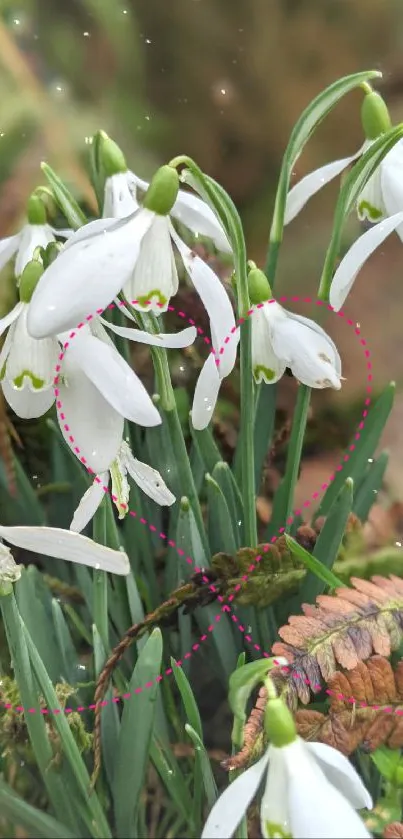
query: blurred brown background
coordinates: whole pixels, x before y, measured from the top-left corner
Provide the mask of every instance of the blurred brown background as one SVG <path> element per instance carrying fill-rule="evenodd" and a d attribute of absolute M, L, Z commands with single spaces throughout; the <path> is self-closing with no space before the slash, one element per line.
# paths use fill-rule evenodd
<path fill-rule="evenodd" d="M 45 159 L 55 166 L 77 195 L 91 206 L 93 199 L 85 172 L 88 137 L 101 126 L 122 145 L 130 166 L 144 177 L 175 154 L 186 153 L 195 158 L 201 167 L 220 181 L 235 199 L 245 223 L 250 258 L 263 262 L 280 161 L 291 130 L 302 109 L 321 89 L 342 75 L 374 67 L 384 72 L 380 89 L 387 100 L 395 123 L 403 119 L 403 3 L 397 0 L 144 0 L 0 0 L 0 236 L 8 235 L 20 224 L 27 195 L 40 181 L 39 162 Z M 348 314 L 360 324 L 373 352 L 375 388 L 379 390 L 390 378 L 403 383 L 402 295 L 403 273 L 403 245 L 394 234 L 361 274 L 347 305 Z M 315 294 L 329 234 L 337 183 L 317 196 L 287 230 L 280 260 L 277 292 Z M 359 113 L 361 94 L 356 92 L 346 98 L 316 132 L 298 163 L 295 179 L 328 160 L 354 152 L 362 143 Z M 325 324 L 340 345 L 347 379 L 341 394 L 327 397 L 341 417 L 351 403 L 359 419 L 358 401 L 364 388 L 365 372 L 362 352 L 347 328 L 330 315 Z M 388 476 L 392 494 L 403 495 L 403 390 L 383 440 L 392 453 Z M 330 465 L 320 457 L 305 482 L 316 485 Z M 10 288 L 5 281 L 0 296 L 1 313 L 9 309 Z M 346 245 L 359 233 L 358 223 L 352 218 L 346 230 Z M 309 316 L 312 310 L 305 306 L 299 310 Z"/>

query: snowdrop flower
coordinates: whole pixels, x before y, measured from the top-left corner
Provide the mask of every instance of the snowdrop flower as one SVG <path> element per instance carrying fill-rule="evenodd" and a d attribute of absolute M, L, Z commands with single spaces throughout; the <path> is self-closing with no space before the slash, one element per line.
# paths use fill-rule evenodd
<path fill-rule="evenodd" d="M 130 489 L 127 477 L 127 472 L 142 491 L 158 504 L 162 506 L 171 506 L 176 500 L 164 482 L 159 472 L 147 464 L 135 459 L 126 441 L 122 441 L 117 454 L 108 471 L 96 476 L 92 485 L 83 496 L 75 513 L 70 528 L 75 531 L 82 531 L 94 515 L 101 503 L 105 493 L 108 492 L 109 474 L 112 482 L 111 497 L 115 503 L 119 512 L 119 518 L 123 518 L 127 514 Z"/>
<path fill-rule="evenodd" d="M 355 810 L 372 807 L 372 800 L 356 771 L 345 757 L 335 749 L 324 744 L 305 742 L 296 735 L 295 724 L 291 714 L 282 699 L 272 698 L 267 704 L 265 722 L 266 733 L 271 742 L 264 756 L 230 784 L 214 805 L 209 815 L 202 834 L 202 839 L 231 839 L 266 774 L 266 781 L 260 807 L 261 829 L 263 837 L 301 839 L 365 839 L 370 836 L 365 824 Z"/>
<path fill-rule="evenodd" d="M 130 566 L 127 554 L 122 550 L 114 550 L 95 542 L 88 538 L 64 529 L 47 527 L 15 526 L 0 526 L 0 583 L 17 581 L 20 577 L 19 566 L 13 567 L 14 560 L 9 550 L 1 541 L 3 539 L 15 546 L 35 553 L 84 565 L 119 575 L 128 575 L 130 571 Z"/>
<path fill-rule="evenodd" d="M 104 196 L 103 217 L 120 219 L 128 216 L 140 207 L 139 190 L 146 193 L 149 188 L 150 183 L 141 179 L 134 173 L 128 169 L 124 155 L 118 145 L 102 131 L 98 135 L 99 145 L 99 153 L 106 178 L 104 190 Z M 202 235 L 212 239 L 219 250 L 231 253 L 231 248 L 224 231 L 210 207 L 203 200 L 189 192 L 179 189 L 175 200 L 169 214 L 172 218 L 184 224 L 196 235 Z"/>
<path fill-rule="evenodd" d="M 119 354 L 102 325 L 102 319 L 93 319 L 91 326 L 85 325 L 72 340 L 69 333 L 60 334 L 59 338 L 66 349 L 61 365 L 58 384 L 58 419 L 63 436 L 78 457 L 85 462 L 88 470 L 95 475 L 93 486 L 85 494 L 75 514 L 71 528 L 81 531 L 93 516 L 107 489 L 110 474 L 112 481 L 112 496 L 121 515 L 126 513 L 129 494 L 127 472 L 143 491 L 160 505 L 172 505 L 175 500 L 158 471 L 136 459 L 123 438 L 124 417 L 147 427 L 161 424 L 161 417 L 141 381 Z M 168 347 L 183 347 L 192 343 L 196 335 L 196 329 L 192 327 L 173 335 L 149 335 L 143 331 L 107 324 L 118 334 L 143 343 Z"/>
<path fill-rule="evenodd" d="M 8 329 L 8 333 L 0 354 L 0 378 L 2 390 L 8 403 L 18 416 L 26 419 L 40 417 L 49 410 L 54 401 L 53 381 L 55 368 L 60 350 L 56 338 L 33 339 L 27 331 L 27 319 L 32 291 L 43 272 L 42 263 L 37 260 L 31 260 L 25 267 L 21 277 L 19 289 L 20 300 L 8 315 L 0 319 L 0 336 Z"/>
<path fill-rule="evenodd" d="M 0 240 L 0 271 L 15 255 L 15 275 L 18 282 L 27 264 L 33 258 L 35 250 L 39 247 L 46 248 L 49 243 L 56 241 L 56 236 L 67 238 L 73 232 L 69 230 L 57 230 L 46 222 L 46 210 L 39 196 L 33 194 L 28 201 L 27 216 L 28 221 L 17 234 Z"/>
<path fill-rule="evenodd" d="M 255 381 L 259 383 L 263 380 L 267 383 L 278 382 L 288 366 L 298 381 L 312 388 L 322 389 L 326 387 L 331 387 L 337 390 L 341 388 L 341 360 L 335 344 L 321 327 L 312 320 L 289 312 L 271 298 L 271 291 L 265 275 L 256 267 L 249 272 L 249 288 L 251 302 L 257 306 L 252 316 L 252 364 Z"/>
<path fill-rule="evenodd" d="M 139 310 L 153 311 L 159 314 L 168 308 L 170 298 L 177 292 L 178 284 L 172 241 L 185 247 L 177 235 L 168 215 L 173 212 L 191 227 L 206 234 L 208 226 L 210 234 L 222 248 L 230 249 L 223 230 L 210 209 L 199 199 L 186 193 L 179 195 L 179 177 L 175 169 L 164 165 L 155 174 L 147 190 L 142 206 L 123 218 L 105 218 L 88 223 L 70 238 L 61 254 L 46 270 L 34 294 L 28 320 L 28 329 L 34 338 L 46 337 L 75 326 L 90 313 L 102 311 L 123 289 L 127 301 L 137 301 L 136 306 Z M 221 286 L 220 281 L 212 271 L 210 282 Z M 202 219 L 207 223 L 202 229 Z M 179 201 L 177 213 L 174 208 Z"/>
<path fill-rule="evenodd" d="M 353 155 L 327 164 L 304 177 L 290 191 L 287 198 L 285 217 L 285 224 L 291 222 L 314 194 L 338 175 L 366 151 L 377 138 L 391 127 L 390 117 L 385 103 L 378 93 L 371 91 L 364 97 L 361 114 L 366 140 L 361 148 Z M 359 219 L 375 223 L 403 209 L 403 189 L 402 184 L 403 162 L 403 140 L 399 140 L 383 159 L 375 172 L 368 181 L 357 200 L 357 211 Z M 403 240 L 403 225 L 398 234 Z"/>

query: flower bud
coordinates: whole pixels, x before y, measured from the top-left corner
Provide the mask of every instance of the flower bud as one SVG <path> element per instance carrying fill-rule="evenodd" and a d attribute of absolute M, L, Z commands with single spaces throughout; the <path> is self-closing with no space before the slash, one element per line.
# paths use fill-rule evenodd
<path fill-rule="evenodd" d="M 0 543 L 0 596 L 6 596 L 12 593 L 12 584 L 19 580 L 21 576 L 21 567 L 15 563 L 14 559 L 9 548 L 2 543 Z"/>
<path fill-rule="evenodd" d="M 99 138 L 99 161 L 103 169 L 105 177 L 107 178 L 120 173 L 125 173 L 128 167 L 123 153 L 117 144 L 104 132 L 100 131 L 98 136 Z"/>
<path fill-rule="evenodd" d="M 249 271 L 248 278 L 248 287 L 250 300 L 252 304 L 257 304 L 266 301 L 272 297 L 272 293 L 270 285 L 263 271 L 255 266 Z"/>
<path fill-rule="evenodd" d="M 266 734 L 271 744 L 276 747 L 283 747 L 293 742 L 297 739 L 297 735 L 295 723 L 293 717 L 284 700 L 275 695 L 275 690 L 273 684 L 269 678 L 265 683 L 269 696 L 265 711 L 264 726 Z"/>
<path fill-rule="evenodd" d="M 374 140 L 390 129 L 392 124 L 387 106 L 382 97 L 376 91 L 371 91 L 364 96 L 361 108 L 361 119 L 363 128 L 365 135 L 368 140 Z"/>
<path fill-rule="evenodd" d="M 28 223 L 34 225 L 44 225 L 47 221 L 46 208 L 40 196 L 34 193 L 33 192 L 28 201 L 27 206 L 27 215 Z"/>
<path fill-rule="evenodd" d="M 38 259 L 33 259 L 27 263 L 20 278 L 19 287 L 20 301 L 24 303 L 29 303 L 37 284 L 42 276 L 44 269 L 42 263 Z"/>
<path fill-rule="evenodd" d="M 143 206 L 148 209 L 159 215 L 165 216 L 170 212 L 177 198 L 179 187 L 179 177 L 176 169 L 168 165 L 164 165 L 157 170 L 152 179 L 144 198 Z"/>

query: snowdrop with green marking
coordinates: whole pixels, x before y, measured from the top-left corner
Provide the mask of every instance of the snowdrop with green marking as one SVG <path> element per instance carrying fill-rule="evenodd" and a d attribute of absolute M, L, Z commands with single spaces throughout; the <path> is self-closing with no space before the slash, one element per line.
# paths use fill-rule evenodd
<path fill-rule="evenodd" d="M 276 697 L 273 687 L 267 679 L 267 686 L 270 692 L 265 714 L 265 731 L 270 744 L 262 758 L 247 769 L 228 786 L 213 806 L 203 830 L 202 839 L 231 839 L 266 776 L 260 807 L 261 831 L 264 839 L 353 839 L 370 839 L 370 835 L 363 821 L 356 811 L 364 808 L 372 809 L 372 800 L 358 774 L 348 760 L 336 749 L 320 743 L 305 742 L 297 736 L 293 717 L 282 699 Z"/>
<path fill-rule="evenodd" d="M 252 370 L 256 382 L 276 383 L 283 375 L 288 366 L 298 381 L 312 388 L 321 389 L 328 387 L 338 390 L 341 388 L 341 360 L 335 344 L 323 329 L 311 319 L 289 312 L 274 300 L 268 302 L 272 297 L 270 286 L 263 272 L 254 266 L 249 273 L 248 281 L 251 301 L 256 307 L 251 317 L 252 325 Z"/>

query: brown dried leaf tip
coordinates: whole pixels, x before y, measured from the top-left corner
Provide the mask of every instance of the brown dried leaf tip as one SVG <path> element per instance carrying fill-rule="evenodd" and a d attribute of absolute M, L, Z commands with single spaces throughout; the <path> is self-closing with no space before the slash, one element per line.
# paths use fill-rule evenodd
<path fill-rule="evenodd" d="M 391 822 L 384 830 L 383 835 L 383 839 L 403 839 L 403 823 L 395 822 Z"/>
<path fill-rule="evenodd" d="M 389 578 L 374 576 L 371 582 L 353 577 L 350 581 L 354 588 L 338 588 L 334 596 L 324 595 L 317 596 L 316 605 L 302 604 L 303 615 L 290 617 L 288 623 L 278 631 L 284 642 L 276 642 L 271 649 L 274 655 L 284 656 L 290 661 L 286 678 L 288 685 L 288 700 L 291 707 L 296 708 L 299 699 L 305 704 L 309 703 L 311 691 L 315 693 L 321 689 L 321 676 L 328 683 L 339 664 L 348 671 L 356 668 L 359 662 L 369 658 L 373 652 L 381 656 L 389 657 L 392 651 L 398 648 L 403 636 L 403 580 L 391 574 Z"/>
<path fill-rule="evenodd" d="M 394 672 L 389 662 L 381 656 L 375 655 L 365 663 L 361 662 L 349 673 L 336 672 L 329 680 L 330 707 L 328 715 L 312 710 L 298 710 L 295 716 L 298 732 L 304 739 L 326 743 L 349 756 L 359 745 L 368 752 L 374 751 L 383 744 L 394 750 L 403 746 L 403 661 L 399 662 Z"/>

